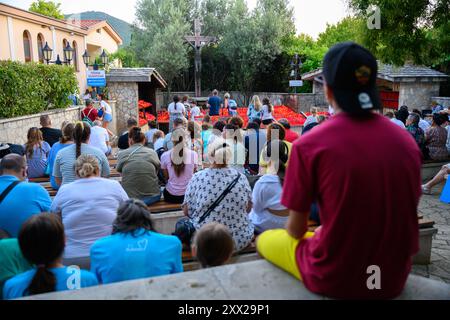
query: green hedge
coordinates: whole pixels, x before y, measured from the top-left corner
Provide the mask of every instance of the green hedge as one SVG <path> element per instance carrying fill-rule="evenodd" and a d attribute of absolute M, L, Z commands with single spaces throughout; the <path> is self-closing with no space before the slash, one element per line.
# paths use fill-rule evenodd
<path fill-rule="evenodd" d="M 0 118 L 8 118 L 33 114 L 52 109 L 65 108 L 71 104 L 71 100 L 68 98 L 71 93 L 78 93 L 78 82 L 72 66 L 49 65 L 34 63 L 24 63 L 8 61 L 0 61 Z"/>

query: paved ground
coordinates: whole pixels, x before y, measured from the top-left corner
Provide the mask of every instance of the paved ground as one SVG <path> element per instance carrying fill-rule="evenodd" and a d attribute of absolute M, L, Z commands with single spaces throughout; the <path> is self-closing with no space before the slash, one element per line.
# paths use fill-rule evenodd
<path fill-rule="evenodd" d="M 432 245 L 431 264 L 427 266 L 413 266 L 413 273 L 430 278 L 450 283 L 450 204 L 447 204 L 440 202 L 439 197 L 443 187 L 443 185 L 433 189 L 433 195 L 423 195 L 419 205 L 419 211 L 424 217 L 435 221 L 435 226 L 438 230 L 438 233 L 434 237 Z"/>

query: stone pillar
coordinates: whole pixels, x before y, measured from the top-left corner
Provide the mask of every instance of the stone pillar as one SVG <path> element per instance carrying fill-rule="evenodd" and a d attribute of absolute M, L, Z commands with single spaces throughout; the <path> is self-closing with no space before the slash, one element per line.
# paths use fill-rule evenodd
<path fill-rule="evenodd" d="M 138 84 L 134 82 L 131 83 L 127 82 L 109 82 L 108 85 L 109 91 L 109 95 L 110 99 L 115 101 L 115 115 L 117 135 L 120 135 L 127 127 L 126 123 L 129 118 L 134 118 L 137 122 L 139 118 L 138 107 Z"/>

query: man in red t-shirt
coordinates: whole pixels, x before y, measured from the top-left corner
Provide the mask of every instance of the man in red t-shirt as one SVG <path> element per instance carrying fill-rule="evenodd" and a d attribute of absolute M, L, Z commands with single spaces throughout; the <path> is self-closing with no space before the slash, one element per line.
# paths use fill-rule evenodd
<path fill-rule="evenodd" d="M 93 107 L 92 102 L 89 98 L 85 102 L 86 107 L 85 107 L 81 113 L 81 119 L 83 119 L 86 117 L 90 119 L 93 122 L 97 119 L 98 115 L 98 110 Z"/>
<path fill-rule="evenodd" d="M 291 143 L 293 143 L 298 137 L 299 139 L 299 134 L 295 132 L 292 130 L 290 124 L 288 120 L 283 118 L 278 121 L 285 129 L 285 134 L 286 132 L 285 139 L 285 140 Z"/>
<path fill-rule="evenodd" d="M 377 62 L 371 53 L 359 45 L 348 42 L 336 45 L 326 55 L 323 66 L 325 82 L 325 93 L 336 114 L 328 121 L 306 135 L 301 137 L 294 143 L 283 187 L 282 204 L 291 210 L 286 230 L 272 230 L 264 233 L 257 239 L 257 248 L 262 256 L 304 282 L 305 286 L 313 292 L 336 298 L 378 299 L 393 298 L 401 293 L 411 268 L 413 254 L 418 252 L 418 227 L 417 208 L 421 192 L 421 153 L 414 140 L 407 132 L 372 110 L 382 108 L 376 86 L 377 72 Z M 313 234 L 308 232 L 307 223 L 312 203 L 317 203 L 322 226 Z"/>

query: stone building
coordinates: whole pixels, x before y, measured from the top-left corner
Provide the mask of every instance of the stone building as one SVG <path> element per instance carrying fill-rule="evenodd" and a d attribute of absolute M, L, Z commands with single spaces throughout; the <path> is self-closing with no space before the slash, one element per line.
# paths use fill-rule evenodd
<path fill-rule="evenodd" d="M 120 134 L 126 129 L 126 123 L 129 118 L 139 119 L 139 113 L 138 104 L 139 100 L 143 100 L 152 104 L 150 112 L 156 115 L 156 107 L 162 104 L 158 99 L 160 90 L 166 88 L 167 83 L 154 68 L 122 68 L 118 69 L 112 69 L 106 74 L 106 78 L 109 95 L 109 99 L 114 101 L 115 111 L 113 110 L 116 124 L 115 131 Z"/>
<path fill-rule="evenodd" d="M 386 109 L 398 109 L 399 106 L 405 105 L 412 109 L 429 109 L 432 101 L 439 99 L 440 87 L 441 83 L 447 81 L 449 76 L 433 69 L 421 66 L 407 65 L 400 67 L 379 63 L 379 67 L 377 85 L 379 89 L 383 105 Z M 323 94 L 323 78 L 322 69 L 318 69 L 301 75 L 304 81 L 313 81 L 313 94 Z"/>

